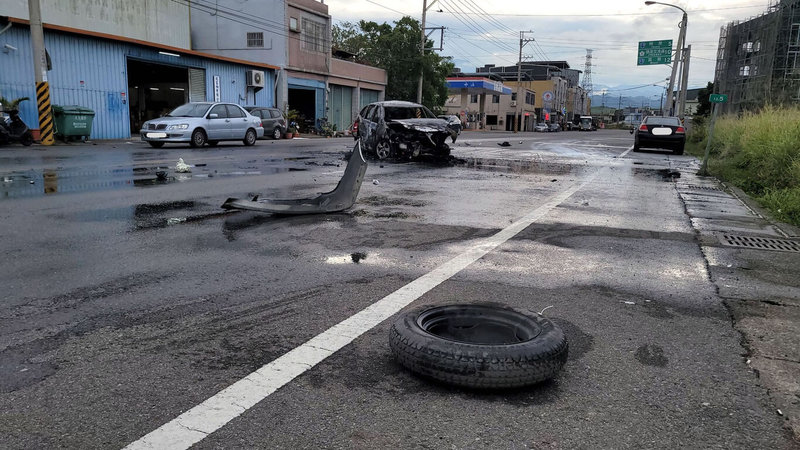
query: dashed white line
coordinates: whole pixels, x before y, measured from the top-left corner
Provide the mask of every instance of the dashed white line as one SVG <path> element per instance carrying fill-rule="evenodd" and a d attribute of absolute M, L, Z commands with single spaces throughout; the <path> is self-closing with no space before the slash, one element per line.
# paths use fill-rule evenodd
<path fill-rule="evenodd" d="M 478 242 L 459 255 L 301 345 L 269 363 L 136 441 L 128 445 L 124 449 L 186 449 L 203 439 L 260 402 L 280 388 L 327 358 L 440 284 L 458 273 L 544 216 L 550 211 L 596 178 L 596 173 L 582 183 L 576 184 L 557 194 L 545 203 L 494 235 Z"/>

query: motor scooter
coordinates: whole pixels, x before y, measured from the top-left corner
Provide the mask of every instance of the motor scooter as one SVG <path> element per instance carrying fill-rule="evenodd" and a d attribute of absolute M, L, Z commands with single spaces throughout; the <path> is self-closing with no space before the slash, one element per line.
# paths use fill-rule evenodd
<path fill-rule="evenodd" d="M 8 111 L 0 113 L 0 145 L 7 144 L 13 142 L 19 142 L 25 146 L 30 146 L 33 142 L 33 135 L 29 128 L 19 116 L 17 108 Z"/>

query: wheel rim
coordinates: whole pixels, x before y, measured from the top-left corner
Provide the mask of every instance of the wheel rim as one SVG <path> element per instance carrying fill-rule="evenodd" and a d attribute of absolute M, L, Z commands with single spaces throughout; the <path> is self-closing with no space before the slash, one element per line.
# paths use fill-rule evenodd
<path fill-rule="evenodd" d="M 430 334 L 446 340 L 475 344 L 496 345 L 509 345 L 528 341 L 537 337 L 541 332 L 541 327 L 535 322 L 523 315 L 514 311 L 477 305 L 449 305 L 451 306 L 435 307 L 422 312 L 417 319 L 417 324 L 421 329 Z"/>
<path fill-rule="evenodd" d="M 273 133 L 274 140 L 275 139 L 280 139 L 281 136 L 281 132 L 279 128 L 276 128 Z"/>
<path fill-rule="evenodd" d="M 205 139 L 202 132 L 197 130 L 194 134 L 194 138 L 193 139 L 194 143 L 198 146 L 202 146 L 204 144 L 205 140 Z"/>
<path fill-rule="evenodd" d="M 376 154 L 379 159 L 384 159 L 388 157 L 390 153 L 390 150 L 388 142 L 383 141 L 378 143 L 376 147 Z"/>
<path fill-rule="evenodd" d="M 249 129 L 246 135 L 247 144 L 249 145 L 253 145 L 255 143 L 256 139 L 256 135 L 254 131 Z"/>

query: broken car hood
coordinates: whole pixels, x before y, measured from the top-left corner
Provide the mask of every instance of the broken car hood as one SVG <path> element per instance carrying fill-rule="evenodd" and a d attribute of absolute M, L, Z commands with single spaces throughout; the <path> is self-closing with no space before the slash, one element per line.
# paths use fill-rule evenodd
<path fill-rule="evenodd" d="M 451 133 L 452 131 L 447 122 L 442 119 L 404 119 L 402 120 L 392 120 L 387 124 L 399 124 L 408 129 L 426 133 L 439 132 Z"/>

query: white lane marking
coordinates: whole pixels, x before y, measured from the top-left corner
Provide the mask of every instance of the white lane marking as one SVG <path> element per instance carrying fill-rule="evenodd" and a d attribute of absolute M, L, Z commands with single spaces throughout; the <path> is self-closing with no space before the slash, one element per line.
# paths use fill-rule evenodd
<path fill-rule="evenodd" d="M 269 363 L 136 441 L 128 445 L 124 449 L 187 449 L 257 404 L 271 394 L 396 313 L 423 295 L 510 239 L 541 218 L 576 192 L 594 180 L 599 174 L 595 173 L 582 183 L 573 185 L 556 195 L 547 202 L 494 235 L 478 242 L 459 255 L 308 341 Z"/>
<path fill-rule="evenodd" d="M 625 156 L 634 149 L 633 148 L 631 145 L 626 151 L 621 154 L 615 157 L 617 158 L 621 158 Z"/>

